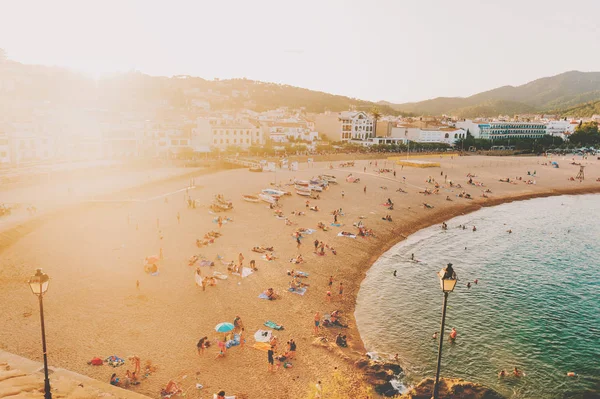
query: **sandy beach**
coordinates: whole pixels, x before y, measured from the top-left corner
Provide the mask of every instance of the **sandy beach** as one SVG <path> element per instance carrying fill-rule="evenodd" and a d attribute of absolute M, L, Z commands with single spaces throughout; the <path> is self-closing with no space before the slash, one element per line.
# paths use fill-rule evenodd
<path fill-rule="evenodd" d="M 569 159 L 555 158 L 561 168 L 552 168 L 545 157 L 436 157 L 431 158 L 442 165 L 438 168 L 401 167 L 388 160 L 357 160 L 354 167 L 340 168 L 337 162 L 317 162 L 310 167 L 304 162 L 298 172 L 252 173 L 242 168 L 197 176 L 191 189 L 187 176 L 101 197 L 102 201 L 80 205 L 40 222 L 19 240 L 9 234 L 2 235 L 0 277 L 0 349 L 39 361 L 41 356 L 37 302 L 25 282 L 39 266 L 52 278 L 44 303 L 49 363 L 106 382 L 114 371 L 122 377 L 132 364 L 115 368 L 86 364 L 94 357 L 139 355 L 142 364 L 150 360 L 158 369 L 131 390 L 152 397 L 159 397 L 161 388 L 174 379 L 190 398 L 207 398 L 222 389 L 229 395 L 251 398 L 305 398 L 319 379 L 327 392 L 329 377 L 337 370 L 360 382 L 360 374 L 351 361 L 365 354 L 353 317 L 356 294 L 367 270 L 379 255 L 410 234 L 422 228 L 477 209 L 513 200 L 570 193 L 600 192 L 600 160 L 584 160 L 586 179 L 582 182 L 568 180 L 580 171 Z M 323 173 L 335 175 L 340 183 L 323 192 L 319 200 L 309 200 L 321 210 L 308 210 L 305 197 L 294 194 L 281 198 L 282 211 L 292 225 L 277 217 L 267 204 L 243 202 L 241 194 L 255 194 L 276 181 L 282 186 L 295 178 L 306 179 Z M 285 326 L 284 330 L 274 332 L 279 340 L 278 353 L 284 350 L 289 339 L 294 339 L 298 346 L 292 368 L 268 372 L 267 352 L 253 348 L 255 333 L 268 320 Z M 232 322 L 237 315 L 244 321 L 246 345 L 231 347 L 223 358 L 215 359 L 218 350 L 214 344 L 200 356 L 195 345 L 205 335 L 213 342 L 223 336 L 213 330 L 219 322 Z M 349 347 L 329 350 L 312 344 L 317 336 L 313 332 L 314 312 L 327 313 L 339 308 L 349 329 L 321 328 L 318 334 L 334 341 L 338 331 L 347 334 Z M 205 276 L 217 271 L 228 277 L 203 291 L 194 281 L 195 267 L 187 264 L 193 254 L 214 262 L 216 266 L 200 268 Z M 291 277 L 285 272 L 292 268 L 309 273 L 307 294 L 300 296 L 287 290 Z M 255 259 L 258 271 L 244 278 L 228 274 L 224 262 L 236 261 L 242 252 L 245 266 Z M 216 193 L 233 201 L 234 210 L 213 215 L 207 207 Z M 158 255 L 162 249 L 164 256 L 158 277 L 144 273 L 144 257 Z M 337 235 L 342 231 L 359 232 L 352 224 L 362 221 L 376 236 L 349 238 Z M 273 247 L 277 260 L 267 261 L 250 249 L 256 246 Z M 211 230 L 222 234 L 213 243 L 198 249 L 195 242 Z M 315 254 L 313 241 L 318 240 L 335 248 L 337 255 L 328 249 L 323 257 Z M 270 301 L 257 298 L 269 286 L 282 296 L 280 300 Z M 300 228 L 313 229 L 315 233 L 305 234 L 298 249 L 293 233 Z M 440 194 L 423 195 L 421 191 L 436 189 L 430 177 L 440 184 Z M 201 205 L 189 210 L 186 200 L 186 192 Z M 331 303 L 326 300 L 330 275 L 334 278 Z M 341 208 L 343 213 L 334 227 L 331 211 Z M 300 253 L 306 262 L 297 266 L 288 261 Z M 232 219 L 219 227 L 214 220 L 219 215 Z M 351 173 L 361 181 L 349 184 L 344 178 Z M 395 205 L 391 212 L 383 205 L 389 197 Z M 328 226 L 328 232 L 316 228 L 320 220 Z M 338 296 L 339 282 L 343 282 L 343 297 Z M 464 190 L 472 199 L 457 197 Z M 470 173 L 474 182 L 485 186 L 468 184 Z M 293 215 L 292 210 L 305 212 L 303 216 Z M 392 222 L 381 219 L 389 213 Z M 499 181 L 510 177 L 511 184 Z M 391 172 L 378 173 L 383 167 Z"/>

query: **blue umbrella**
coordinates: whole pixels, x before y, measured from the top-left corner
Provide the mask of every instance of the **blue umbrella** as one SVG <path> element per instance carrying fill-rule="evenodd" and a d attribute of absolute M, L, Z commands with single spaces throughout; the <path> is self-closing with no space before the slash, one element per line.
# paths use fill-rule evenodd
<path fill-rule="evenodd" d="M 223 323 L 219 323 L 215 328 L 216 331 L 220 333 L 224 333 L 232 331 L 235 327 L 234 326 L 232 323 L 225 322 Z"/>

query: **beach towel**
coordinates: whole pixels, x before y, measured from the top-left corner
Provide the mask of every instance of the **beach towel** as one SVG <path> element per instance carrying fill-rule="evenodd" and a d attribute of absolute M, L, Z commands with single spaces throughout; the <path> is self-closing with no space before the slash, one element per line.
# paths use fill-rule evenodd
<path fill-rule="evenodd" d="M 267 352 L 270 349 L 271 345 L 267 342 L 257 342 L 253 344 L 252 347 L 259 350 Z"/>
<path fill-rule="evenodd" d="M 271 339 L 272 335 L 272 331 L 270 330 L 266 330 L 258 329 L 254 335 L 254 337 L 256 342 L 264 342 L 268 343 Z"/>
<path fill-rule="evenodd" d="M 125 364 L 125 360 L 114 355 L 112 356 L 110 356 L 104 360 L 109 365 L 113 367 L 117 367 L 121 366 Z"/>
<path fill-rule="evenodd" d="M 284 327 L 283 325 L 279 325 L 276 323 L 271 321 L 267 321 L 263 324 L 267 327 L 272 328 L 279 331 L 284 329 Z"/>
<path fill-rule="evenodd" d="M 337 236 L 345 237 L 350 238 L 354 238 L 354 240 L 357 236 L 353 234 L 349 235 L 345 235 L 341 233 L 343 232 L 339 232 Z"/>
<path fill-rule="evenodd" d="M 214 277 L 219 279 L 224 280 L 228 278 L 228 276 L 221 273 L 217 271 L 213 272 L 213 274 Z"/>
<path fill-rule="evenodd" d="M 259 294 L 258 298 L 263 299 L 267 299 L 267 300 L 269 299 L 267 295 L 263 292 L 264 293 Z"/>
<path fill-rule="evenodd" d="M 341 227 L 342 225 L 343 224 L 335 223 L 331 223 L 331 226 L 337 227 Z"/>
<path fill-rule="evenodd" d="M 316 230 L 310 229 L 306 229 L 300 232 L 303 234 L 314 234 L 312 233 L 316 232 Z"/>
<path fill-rule="evenodd" d="M 271 261 L 276 260 L 274 259 L 267 259 L 266 254 L 265 254 L 260 257 L 264 260 Z"/>
<path fill-rule="evenodd" d="M 196 273 L 194 273 L 195 279 L 195 283 L 199 286 L 203 285 L 202 284 L 202 279 L 204 278 Z"/>
<path fill-rule="evenodd" d="M 243 267 L 242 270 L 241 277 L 243 278 L 247 277 L 255 272 L 250 268 L 246 267 Z"/>
<path fill-rule="evenodd" d="M 236 396 L 225 396 L 225 399 L 236 399 Z M 214 394 L 213 397 L 213 399 L 217 399 L 217 394 Z"/>
<path fill-rule="evenodd" d="M 205 266 L 203 267 L 210 266 L 214 266 L 214 262 L 213 262 L 209 260 L 201 260 L 198 264 L 198 266 Z"/>
<path fill-rule="evenodd" d="M 296 270 L 293 272 L 295 273 L 297 277 L 302 277 L 306 278 L 310 275 L 307 273 L 302 271 Z M 290 271 L 287 272 L 290 273 Z"/>
<path fill-rule="evenodd" d="M 306 287 L 299 287 L 301 288 L 291 289 L 293 288 L 288 288 L 288 292 L 289 291 L 296 294 L 300 295 L 304 295 L 306 293 L 307 289 Z"/>

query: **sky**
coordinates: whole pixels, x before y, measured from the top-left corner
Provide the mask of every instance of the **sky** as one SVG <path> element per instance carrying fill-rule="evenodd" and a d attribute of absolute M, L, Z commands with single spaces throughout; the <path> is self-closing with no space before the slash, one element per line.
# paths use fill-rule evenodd
<path fill-rule="evenodd" d="M 572 70 L 600 71 L 600 0 L 362 0 L 302 0 L 234 0 L 146 1 L 112 0 L 0 0 L 0 47 L 5 49 L 10 59 L 24 63 L 63 66 L 97 76 L 107 73 L 137 70 L 150 75 L 191 75 L 209 79 L 244 78 L 286 84 L 373 101 L 408 102 L 443 96 L 466 96 L 505 85 L 519 85 L 535 79 Z"/>

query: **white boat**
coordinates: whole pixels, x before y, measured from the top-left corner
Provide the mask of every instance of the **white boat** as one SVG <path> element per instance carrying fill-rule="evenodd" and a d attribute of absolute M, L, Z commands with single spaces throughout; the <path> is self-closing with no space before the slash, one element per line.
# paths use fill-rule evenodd
<path fill-rule="evenodd" d="M 307 196 L 307 197 L 311 196 L 312 193 L 311 190 L 304 190 L 296 189 L 296 193 L 299 195 L 303 196 Z"/>
<path fill-rule="evenodd" d="M 275 189 L 267 188 L 269 189 L 263 189 L 261 193 L 273 196 L 277 196 L 280 197 L 286 195 L 291 195 L 291 193 L 284 191 Z"/>
<path fill-rule="evenodd" d="M 310 186 L 309 184 L 309 188 L 314 191 L 321 192 L 323 191 L 323 187 L 319 186 L 320 185 L 315 185 L 311 184 Z"/>
<path fill-rule="evenodd" d="M 337 180 L 335 176 L 331 175 L 329 175 L 323 174 L 325 175 L 320 175 L 319 178 L 328 182 L 328 183 L 337 184 Z"/>
<path fill-rule="evenodd" d="M 260 199 L 261 200 L 270 204 L 276 204 L 278 199 L 270 195 L 264 194 L 259 194 L 258 196 Z"/>
<path fill-rule="evenodd" d="M 253 195 L 242 195 L 242 199 L 248 202 L 258 203 L 260 200 L 261 199 L 257 196 Z"/>
<path fill-rule="evenodd" d="M 296 186 L 300 186 L 307 187 L 310 185 L 310 182 L 306 180 L 296 180 L 295 182 Z"/>

